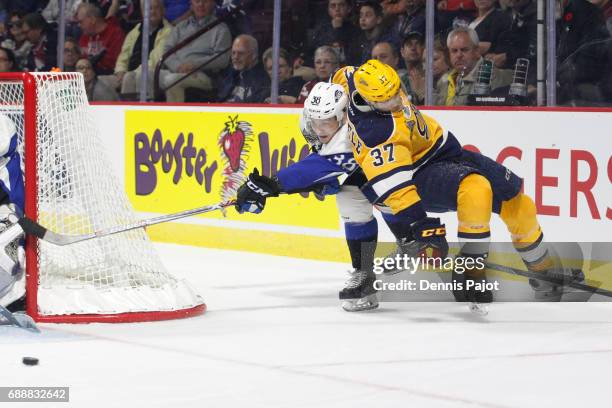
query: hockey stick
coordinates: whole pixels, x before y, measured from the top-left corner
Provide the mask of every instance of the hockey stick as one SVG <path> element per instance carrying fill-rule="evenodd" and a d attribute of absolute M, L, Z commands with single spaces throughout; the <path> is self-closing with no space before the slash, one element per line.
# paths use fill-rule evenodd
<path fill-rule="evenodd" d="M 563 286 L 566 286 L 592 293 L 608 297 L 612 297 L 612 291 L 600 288 L 577 282 L 563 282 L 562 280 L 543 276 L 540 274 L 521 270 L 506 266 L 493 263 L 486 263 L 486 266 L 495 270 L 516 275 L 545 281 Z"/>
<path fill-rule="evenodd" d="M 57 233 L 49 230 L 31 219 L 24 217 L 17 221 L 26 233 L 31 234 L 44 241 L 57 245 L 62 246 L 124 232 L 174 220 L 187 217 L 198 214 L 219 210 L 234 205 L 236 201 L 230 201 L 212 205 L 206 206 L 143 220 L 138 221 L 128 224 L 102 229 L 88 234 L 72 235 Z"/>

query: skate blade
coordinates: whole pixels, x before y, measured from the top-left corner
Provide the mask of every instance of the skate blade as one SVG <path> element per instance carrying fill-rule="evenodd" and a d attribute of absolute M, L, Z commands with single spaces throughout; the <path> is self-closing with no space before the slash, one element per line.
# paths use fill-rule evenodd
<path fill-rule="evenodd" d="M 469 304 L 469 311 L 480 316 L 484 316 L 488 315 L 489 311 L 488 304 L 476 303 L 473 302 Z"/>
<path fill-rule="evenodd" d="M 375 309 L 379 306 L 376 294 L 372 294 L 363 298 L 346 300 L 342 302 L 342 307 L 345 311 L 350 312 L 356 312 L 370 310 Z"/>

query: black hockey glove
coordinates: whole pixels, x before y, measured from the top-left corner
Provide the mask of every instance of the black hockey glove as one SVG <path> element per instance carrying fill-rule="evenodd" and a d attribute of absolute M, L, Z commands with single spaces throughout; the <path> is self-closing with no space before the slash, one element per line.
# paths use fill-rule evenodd
<path fill-rule="evenodd" d="M 254 168 L 254 170 L 242 186 L 238 188 L 235 208 L 240 213 L 248 212 L 255 213 L 261 213 L 264 209 L 267 197 L 277 197 L 281 191 L 281 187 L 277 180 L 264 176 L 259 174 L 258 170 Z"/>
<path fill-rule="evenodd" d="M 448 255 L 449 247 L 446 238 L 446 232 L 445 225 L 440 223 L 440 219 L 428 217 L 411 224 L 411 237 L 404 238 L 400 244 L 403 253 L 407 254 L 411 257 L 421 257 L 428 261 L 437 258 L 444 258 Z"/>

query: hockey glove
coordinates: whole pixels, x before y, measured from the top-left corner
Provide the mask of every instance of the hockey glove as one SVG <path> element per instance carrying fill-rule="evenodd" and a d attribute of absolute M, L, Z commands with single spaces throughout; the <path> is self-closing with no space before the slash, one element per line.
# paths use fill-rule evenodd
<path fill-rule="evenodd" d="M 264 176 L 259 174 L 258 170 L 254 169 L 244 184 L 238 189 L 235 207 L 239 213 L 249 212 L 258 214 L 262 212 L 265 206 L 267 196 L 268 197 L 277 197 L 281 191 L 281 187 L 277 180 Z"/>
<path fill-rule="evenodd" d="M 428 261 L 438 258 L 445 258 L 448 254 L 449 247 L 446 238 L 446 232 L 445 225 L 441 224 L 439 218 L 430 218 L 428 217 L 411 224 L 411 237 L 403 239 L 400 245 L 403 253 L 407 254 L 411 257 L 421 257 Z"/>
<path fill-rule="evenodd" d="M 313 186 L 313 191 L 315 195 L 318 199 L 323 200 L 326 195 L 337 195 L 340 190 L 340 185 L 338 179 L 333 179 L 325 183 Z"/>

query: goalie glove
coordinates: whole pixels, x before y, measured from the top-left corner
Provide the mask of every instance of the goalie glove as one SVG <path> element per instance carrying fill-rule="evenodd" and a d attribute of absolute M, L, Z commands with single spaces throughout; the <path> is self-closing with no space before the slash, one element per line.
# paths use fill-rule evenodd
<path fill-rule="evenodd" d="M 238 189 L 235 207 L 239 213 L 249 212 L 258 214 L 262 212 L 265 206 L 267 196 L 268 197 L 277 197 L 281 191 L 281 186 L 277 180 L 259 174 L 258 170 L 254 169 L 244 184 Z"/>
<path fill-rule="evenodd" d="M 437 258 L 444 258 L 448 255 L 449 247 L 446 238 L 446 232 L 445 225 L 440 223 L 440 219 L 427 217 L 411 224 L 411 236 L 402 239 L 399 244 L 403 253 L 411 257 L 423 257 L 426 261 Z"/>

